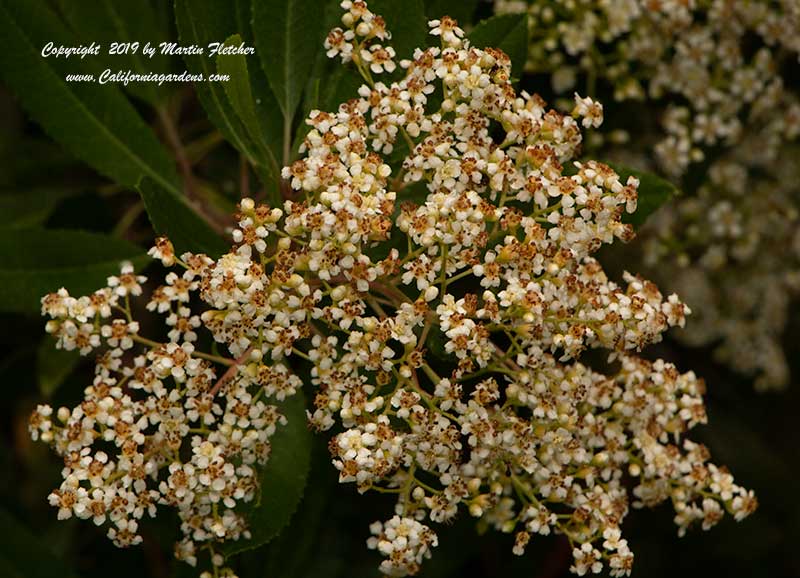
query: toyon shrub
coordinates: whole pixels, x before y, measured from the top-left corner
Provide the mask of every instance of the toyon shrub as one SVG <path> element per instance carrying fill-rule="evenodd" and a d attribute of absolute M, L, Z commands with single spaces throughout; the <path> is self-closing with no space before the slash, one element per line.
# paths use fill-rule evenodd
<path fill-rule="evenodd" d="M 32 436 L 48 443 L 64 459 L 63 482 L 48 498 L 61 518 L 77 517 L 108 525 L 108 537 L 121 547 L 139 543 L 138 520 L 168 506 L 178 510 L 183 537 L 175 546 L 175 556 L 195 566 L 201 553 L 209 555 L 213 576 L 233 576 L 225 561 L 224 542 L 248 539 L 252 528 L 240 505 L 260 499 L 259 471 L 269 462 L 273 434 L 287 423 L 279 404 L 304 388 L 314 399 L 307 418 L 312 428 L 329 437 L 329 448 L 340 482 L 396 497 L 394 511 L 376 512 L 367 546 L 381 554 L 380 571 L 389 576 L 415 575 L 439 543 L 435 528 L 460 514 L 474 517 L 482 526 L 514 534 L 513 554 L 522 554 L 533 534 L 563 534 L 572 545 L 573 573 L 630 574 L 634 557 L 620 530 L 628 509 L 671 502 L 680 535 L 693 525 L 708 529 L 728 513 L 740 521 L 757 507 L 753 493 L 735 484 L 730 472 L 709 462 L 709 450 L 686 437 L 689 429 L 706 422 L 703 381 L 662 360 L 647 361 L 637 354 L 671 327 L 683 325 L 688 309 L 675 295 L 664 297 L 653 283 L 627 272 L 622 286 L 609 279 L 593 255 L 602 245 L 632 239 L 634 230 L 622 217 L 637 210 L 638 182 L 597 161 L 577 161 L 584 128 L 602 123 L 602 105 L 576 95 L 572 117 L 548 109 L 540 97 L 513 89 L 509 56 L 497 49 L 473 47 L 455 21 L 447 17 L 428 23 L 440 45 L 415 50 L 411 59 L 396 61 L 385 22 L 362 2 L 345 0 L 342 24 L 326 37 L 327 53 L 355 66 L 365 80 L 356 97 L 332 112 L 311 111 L 300 158 L 282 170 L 292 190 L 280 207 L 241 201 L 230 251 L 217 259 L 195 253 L 176 254 L 170 241 L 161 237 L 149 253 L 169 270 L 163 283 L 143 298 L 145 278 L 127 265 L 96 293 L 76 299 L 63 290 L 43 297 L 42 308 L 58 347 L 100 354 L 82 402 L 73 409 L 39 406 L 29 421 Z M 131 303 L 138 299 L 163 318 L 163 338 L 143 336 Z M 204 331 L 213 336 L 214 349 L 201 352 Z M 394 173 L 388 159 L 403 157 Z M 386 72 L 397 80 L 375 80 Z"/>

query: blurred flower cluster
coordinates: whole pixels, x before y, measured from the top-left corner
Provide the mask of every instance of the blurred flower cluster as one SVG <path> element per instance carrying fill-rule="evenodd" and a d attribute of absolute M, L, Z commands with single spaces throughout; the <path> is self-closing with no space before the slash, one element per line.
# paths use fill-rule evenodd
<path fill-rule="evenodd" d="M 674 176 L 682 175 L 691 163 L 703 160 L 709 147 L 740 142 L 745 128 L 757 128 L 757 138 L 774 154 L 783 142 L 800 134 L 800 103 L 795 95 L 786 89 L 781 74 L 789 62 L 796 61 L 800 48 L 800 6 L 792 0 L 712 0 L 699 2 L 632 0 L 555 0 L 529 3 L 517 0 L 495 0 L 497 13 L 528 13 L 531 38 L 527 68 L 533 72 L 552 72 L 553 89 L 560 93 L 572 90 L 580 73 L 613 86 L 615 101 L 646 100 L 665 104 L 661 125 L 665 133 L 654 149 L 664 171 Z"/>
<path fill-rule="evenodd" d="M 697 314 L 686 330 L 675 333 L 675 337 L 690 346 L 717 344 L 715 355 L 720 362 L 753 379 L 757 390 L 784 388 L 790 381 L 789 366 L 783 343 L 790 309 L 800 290 L 800 208 L 797 195 L 798 168 L 794 160 L 796 149 L 787 146 L 768 173 L 759 173 L 757 165 L 750 171 L 752 156 L 743 156 L 740 147 L 711 165 L 708 178 L 695 196 L 685 198 L 654 215 L 644 239 L 644 262 L 692 305 Z"/>
<path fill-rule="evenodd" d="M 797 296 L 797 243 L 794 228 L 798 207 L 792 153 L 800 128 L 800 102 L 791 85 L 800 50 L 800 5 L 790 0 L 772 2 L 767 0 L 683 2 L 650 2 L 642 0 L 524 2 L 496 0 L 498 12 L 529 13 L 530 40 L 528 70 L 552 73 L 553 88 L 558 94 L 571 91 L 581 75 L 590 87 L 611 86 L 616 101 L 644 100 L 649 106 L 638 126 L 661 128 L 631 131 L 625 150 L 653 151 L 662 171 L 677 181 L 693 168 L 704 177 L 684 179 L 688 194 L 665 207 L 653 227 L 646 231 L 645 262 L 651 266 L 658 281 L 681 293 L 700 315 L 688 331 L 678 333 L 678 338 L 692 345 L 717 345 L 718 359 L 754 379 L 757 389 L 782 388 L 790 379 L 781 341 L 789 302 Z M 648 165 L 646 154 L 638 161 Z"/>

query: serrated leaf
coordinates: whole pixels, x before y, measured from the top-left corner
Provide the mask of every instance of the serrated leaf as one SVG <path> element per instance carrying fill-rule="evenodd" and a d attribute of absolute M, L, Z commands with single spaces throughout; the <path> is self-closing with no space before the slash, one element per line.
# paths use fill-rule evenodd
<path fill-rule="evenodd" d="M 652 173 L 638 170 L 614 163 L 607 163 L 620 177 L 620 181 L 624 184 L 630 175 L 636 177 L 639 181 L 637 209 L 633 214 L 625 213 L 621 221 L 631 224 L 638 229 L 644 224 L 648 217 L 679 192 L 677 188 L 670 182 Z"/>
<path fill-rule="evenodd" d="M 280 138 L 280 134 L 269 134 L 280 126 L 282 120 L 277 118 L 277 123 L 270 123 L 269 117 L 259 113 L 259 106 L 266 114 L 270 103 L 262 103 L 262 98 L 273 97 L 268 87 L 259 99 L 254 98 L 248 64 L 245 55 L 235 54 L 231 55 L 218 55 L 217 60 L 217 69 L 219 73 L 228 75 L 231 79 L 223 85 L 231 106 L 244 126 L 250 138 L 257 148 L 259 165 L 265 170 L 264 180 L 269 192 L 273 206 L 279 206 L 281 202 L 279 189 L 280 179 L 279 163 L 267 137 Z M 237 34 L 229 37 L 225 42 L 224 46 L 238 46 L 243 42 L 241 36 Z M 271 107 L 274 112 L 278 107 Z M 268 122 L 271 126 L 263 127 Z"/>
<path fill-rule="evenodd" d="M 6 193 L 0 194 L 0 228 L 11 229 L 28 228 L 42 224 L 51 214 L 56 207 L 62 200 L 81 192 L 82 189 L 56 188 L 30 190 L 23 192 Z"/>
<path fill-rule="evenodd" d="M 279 534 L 288 523 L 295 512 L 303 496 L 310 467 L 311 447 L 311 434 L 307 426 L 304 396 L 300 390 L 295 395 L 278 404 L 279 410 L 287 419 L 287 424 L 279 427 L 271 439 L 272 450 L 268 461 L 260 474 L 260 498 L 240 509 L 247 518 L 251 534 L 251 539 L 225 543 L 222 549 L 227 556 L 263 545 Z"/>
<path fill-rule="evenodd" d="M 66 379 L 77 368 L 82 358 L 77 350 L 68 351 L 63 349 L 56 349 L 54 340 L 49 336 L 42 340 L 37 350 L 36 360 L 37 370 L 37 379 L 40 393 L 47 398 L 50 398 Z"/>
<path fill-rule="evenodd" d="M 213 257 L 218 257 L 229 250 L 230 245 L 223 240 L 204 219 L 199 216 L 184 197 L 161 187 L 151 179 L 143 179 L 137 187 L 144 202 L 148 216 L 154 229 L 158 234 L 167 236 L 173 244 L 178 255 L 186 251 L 201 252 Z"/>
<path fill-rule="evenodd" d="M 138 74 L 157 73 L 169 73 L 171 69 L 170 57 L 161 53 L 158 49 L 159 44 L 168 40 L 167 30 L 163 29 L 155 6 L 148 1 L 130 2 L 115 0 L 60 0 L 58 4 L 61 14 L 71 27 L 80 42 L 87 45 L 96 42 L 104 46 L 99 55 L 91 58 L 87 64 L 93 64 L 98 74 L 105 68 L 116 70 L 130 70 Z M 125 91 L 153 105 L 164 102 L 176 85 L 169 83 L 133 82 L 124 87 Z M 119 51 L 115 54 L 108 54 L 112 43 L 134 43 L 140 44 L 136 50 Z M 157 49 L 152 57 L 145 56 L 142 51 L 147 42 Z"/>
<path fill-rule="evenodd" d="M 237 32 L 237 23 L 234 11 L 227 0 L 209 0 L 200 4 L 185 0 L 175 0 L 175 16 L 181 45 L 196 45 L 205 47 L 211 42 L 219 42 Z M 203 82 L 195 84 L 198 97 L 211 120 L 234 147 L 245 155 L 252 164 L 257 165 L 258 155 L 256 149 L 245 128 L 228 101 L 222 82 Z M 207 78 L 216 72 L 216 66 L 212 57 L 204 55 L 185 55 L 184 59 L 189 70 L 193 73 L 201 73 Z"/>
<path fill-rule="evenodd" d="M 300 101 L 306 81 L 313 66 L 315 55 L 327 31 L 322 29 L 322 21 L 320 17 L 324 9 L 324 0 L 254 0 L 252 5 L 253 31 L 258 53 L 266 76 L 284 116 L 284 126 L 291 128 L 291 123 Z M 285 138 L 291 138 L 291 133 L 285 130 Z"/>
<path fill-rule="evenodd" d="M 330 455 L 322 439 L 316 439 L 311 452 L 311 463 L 306 490 L 301 502 L 286 528 L 264 548 L 264 564 L 262 574 L 274 578 L 302 578 L 308 576 L 319 578 L 336 576 L 337 572 L 330 561 L 322 558 L 320 550 L 323 532 L 329 528 L 329 519 L 332 508 L 336 507 L 337 492 L 340 488 L 335 470 L 330 467 Z"/>
<path fill-rule="evenodd" d="M 256 55 L 248 65 L 251 86 L 255 102 L 263 138 L 270 147 L 279 166 L 283 163 L 284 146 L 283 123 L 283 116 L 274 94 L 260 65 L 260 58 Z M 248 46 L 255 46 L 252 27 L 252 11 L 251 0 L 236 0 L 236 12 L 237 32 Z"/>
<path fill-rule="evenodd" d="M 38 313 L 42 296 L 63 286 L 74 295 L 85 295 L 106 284 L 106 277 L 118 273 L 122 261 L 131 261 L 140 267 L 149 260 L 141 248 L 127 241 L 102 234 L 67 230 L 28 229 L 23 231 L 7 230 L 0 231 L 0 311 Z"/>
<path fill-rule="evenodd" d="M 0 540 L 0 570 L 3 577 L 13 578 L 17 576 L 21 578 L 78 578 L 71 570 L 45 546 L 40 536 L 35 535 L 32 531 L 23 525 L 13 516 L 3 508 L 0 508 L 0 526 L 3 530 L 2 540 Z"/>
<path fill-rule="evenodd" d="M 517 78 L 521 75 L 527 58 L 528 44 L 528 23 L 526 14 L 505 14 L 491 17 L 478 23 L 467 36 L 473 45 L 479 48 L 493 47 L 501 49 L 512 59 L 512 77 Z"/>
<path fill-rule="evenodd" d="M 74 58 L 41 57 L 41 48 L 51 41 L 56 45 L 75 46 L 77 42 L 55 15 L 41 0 L 1 0 L 0 8 L 0 74 L 17 95 L 24 108 L 56 140 L 99 172 L 124 185 L 133 186 L 145 175 L 164 186 L 178 191 L 178 180 L 172 161 L 164 148 L 121 91 L 114 85 L 84 82 L 66 82 L 65 75 L 69 73 L 81 73 L 87 70 L 85 62 Z"/>

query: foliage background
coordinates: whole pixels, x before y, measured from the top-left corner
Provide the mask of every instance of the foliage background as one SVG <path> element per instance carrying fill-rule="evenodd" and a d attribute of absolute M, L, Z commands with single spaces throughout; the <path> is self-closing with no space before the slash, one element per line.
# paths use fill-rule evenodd
<path fill-rule="evenodd" d="M 99 528 L 83 521 L 58 522 L 45 497 L 59 482 L 59 463 L 44 445 L 29 441 L 26 418 L 37 403 L 72 404 L 91 377 L 91 365 L 54 350 L 36 310 L 39 296 L 65 283 L 77 290 L 89 290 L 126 257 L 140 262 L 156 231 L 168 231 L 178 247 L 220 252 L 225 246 L 218 234 L 243 191 L 274 199 L 280 194 L 279 167 L 291 159 L 302 131 L 301 118 L 312 108 L 330 109 L 353 92 L 358 80 L 325 59 L 321 39 L 337 17 L 337 1 L 320 0 L 248 2 L 191 1 L 159 2 L 0 0 L 0 261 L 0 383 L 3 393 L 0 454 L 0 573 L 23 578 L 127 576 L 191 576 L 192 570 L 173 563 L 170 546 L 177 531 L 176 520 L 164 514 L 145 525 L 143 547 L 117 551 Z M 693 369 L 707 380 L 710 424 L 698 435 L 744 484 L 755 489 L 762 505 L 757 514 L 738 526 L 729 518 L 712 531 L 677 538 L 668 508 L 633 512 L 625 523 L 636 561 L 634 576 L 800 576 L 800 502 L 797 498 L 800 388 L 797 384 L 782 393 L 755 394 L 750 384 L 713 362 L 708 351 L 685 349 L 669 340 L 646 353 L 667 358 L 684 370 Z M 287 528 L 268 545 L 246 553 L 239 562 L 242 577 L 355 577 L 376 575 L 377 554 L 365 550 L 368 524 L 392 507 L 377 495 L 358 496 L 353 487 L 338 485 L 322 439 L 316 439 L 304 498 Z M 422 576 L 519 576 L 549 578 L 567 575 L 570 557 L 565 539 L 537 537 L 523 558 L 511 556 L 511 536 L 475 533 L 473 520 L 463 516 L 453 526 L 438 529 L 440 545 Z M 47 39 L 67 45 L 118 40 L 222 41 L 235 33 L 258 49 L 257 57 L 226 60 L 163 58 L 151 62 L 41 59 L 37 52 Z M 373 1 L 369 6 L 386 17 L 401 58 L 424 39 L 424 19 L 449 13 L 468 26 L 492 15 L 490 5 L 477 0 Z M 235 80 L 228 85 L 131 85 L 127 88 L 67 85 L 62 74 L 96 66 L 167 71 L 228 69 Z M 505 17 L 479 26 L 474 37 L 524 59 L 526 32 L 519 19 Z M 799 317 L 787 332 L 786 347 L 793 360 L 798 358 Z M 549 82 L 523 76 L 520 86 L 547 97 Z M 614 248 L 602 258 L 621 270 L 622 254 Z M 606 127 L 624 121 L 607 115 Z M 800 362 L 793 362 L 794 376 L 800 375 Z"/>

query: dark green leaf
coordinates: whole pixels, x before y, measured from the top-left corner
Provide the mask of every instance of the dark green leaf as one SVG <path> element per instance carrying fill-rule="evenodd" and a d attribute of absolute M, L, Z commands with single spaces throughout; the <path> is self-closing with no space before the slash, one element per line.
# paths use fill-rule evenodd
<path fill-rule="evenodd" d="M 257 48 L 265 74 L 284 116 L 284 124 L 290 128 L 284 131 L 285 139 L 291 138 L 291 123 L 300 101 L 304 87 L 314 62 L 314 57 L 327 31 L 322 29 L 322 16 L 325 4 L 323 0 L 255 0 L 252 5 L 253 29 Z"/>
<path fill-rule="evenodd" d="M 279 428 L 271 439 L 272 450 L 268 461 L 260 475 L 260 498 L 244 507 L 242 511 L 248 519 L 251 535 L 251 539 L 226 543 L 223 547 L 224 554 L 229 555 L 257 547 L 269 541 L 281 532 L 288 523 L 296 510 L 303 496 L 310 466 L 311 446 L 311 434 L 307 426 L 304 397 L 302 391 L 298 391 L 295 395 L 278 404 L 280 412 L 287 418 L 288 424 Z"/>
<path fill-rule="evenodd" d="M 196 45 L 205 47 L 212 42 L 221 42 L 231 35 L 237 33 L 238 26 L 233 9 L 227 0 L 209 0 L 200 4 L 185 0 L 175 0 L 175 15 L 181 45 Z M 252 164 L 257 165 L 258 153 L 245 128 L 228 101 L 223 82 L 200 82 L 195 85 L 198 96 L 209 117 L 231 144 L 246 156 Z M 212 56 L 204 55 L 185 55 L 184 59 L 189 70 L 193 73 L 202 73 L 206 78 L 216 73 L 216 64 Z"/>
<path fill-rule="evenodd" d="M 312 110 L 336 111 L 339 104 L 356 96 L 358 87 L 365 82 L 353 66 L 343 66 L 339 59 L 333 59 L 328 57 L 323 43 L 319 43 L 314 60 L 314 63 L 304 90 L 304 96 L 300 113 L 301 117 L 297 125 L 291 150 L 295 154 L 310 128 L 305 122 Z M 329 30 L 341 25 L 341 16 L 343 12 L 337 0 L 327 0 L 324 11 L 321 16 L 324 30 Z M 349 78 L 347 89 L 339 82 L 345 73 Z"/>
<path fill-rule="evenodd" d="M 464 28 L 473 22 L 476 10 L 478 4 L 478 0 L 428 0 L 425 4 L 425 14 L 430 19 L 438 19 L 446 15 L 456 19 L 461 27 Z"/>
<path fill-rule="evenodd" d="M 251 0 L 235 0 L 235 15 L 237 32 L 249 46 L 254 46 L 253 31 L 252 32 Z"/>
<path fill-rule="evenodd" d="M 306 490 L 297 510 L 286 528 L 264 548 L 264 566 L 261 570 L 263 575 L 275 578 L 303 578 L 307 576 L 331 578 L 338 575 L 339 565 L 331 564 L 332 560 L 323 556 L 321 551 L 325 532 L 331 528 L 329 521 L 332 511 L 342 499 L 338 492 L 341 488 L 338 482 L 338 474 L 330 463 L 330 455 L 323 440 L 316 439 L 311 452 L 311 463 Z M 340 556 L 342 563 L 344 557 Z"/>
<path fill-rule="evenodd" d="M 118 273 L 121 261 L 131 261 L 140 266 L 149 261 L 142 250 L 127 241 L 102 234 L 65 230 L 28 229 L 23 231 L 5 230 L 0 231 L 0 311 L 35 312 L 39 310 L 41 296 L 65 286 L 73 295 L 87 294 L 105 285 L 107 276 Z"/>
<path fill-rule="evenodd" d="M 219 55 L 216 60 L 219 73 L 229 75 L 230 80 L 224 84 L 226 93 L 230 103 L 246 130 L 250 138 L 257 148 L 259 164 L 265 171 L 265 184 L 272 193 L 272 204 L 276 206 L 280 204 L 279 189 L 280 171 L 278 162 L 268 140 L 280 140 L 282 133 L 270 131 L 279 131 L 281 122 L 279 113 L 277 122 L 268 127 L 262 127 L 262 121 L 267 121 L 258 109 L 267 113 L 268 107 L 262 105 L 262 98 L 272 97 L 271 91 L 265 86 L 267 93 L 256 99 L 253 95 L 246 56 L 241 54 L 235 55 Z M 238 46 L 243 42 L 241 37 L 237 34 L 228 38 L 224 44 L 228 46 Z M 276 112 L 278 107 L 272 106 L 272 112 Z"/>
<path fill-rule="evenodd" d="M 394 0 L 371 0 L 368 4 L 371 11 L 385 18 L 387 29 L 392 33 L 392 38 L 388 43 L 396 50 L 397 60 L 405 58 L 411 58 L 415 48 L 423 48 L 427 46 L 428 31 L 423 0 L 405 0 L 401 2 Z"/>
<path fill-rule="evenodd" d="M 321 92 L 322 80 L 319 75 L 312 74 L 305 91 L 305 95 L 302 112 L 302 117 L 296 128 L 291 152 L 295 153 L 299 148 L 311 128 L 306 122 L 311 111 L 316 109 L 320 109 Z"/>
<path fill-rule="evenodd" d="M 48 218 L 59 203 L 64 199 L 79 193 L 81 189 L 69 189 L 65 188 L 59 189 L 49 188 L 47 189 L 38 189 L 17 193 L 8 193 L 0 195 L 0 228 L 13 229 L 27 228 L 41 224 Z"/>
<path fill-rule="evenodd" d="M 479 48 L 493 47 L 501 49 L 512 59 L 512 76 L 518 78 L 522 73 L 527 56 L 528 46 L 528 26 L 526 14 L 507 14 L 492 17 L 482 21 L 470 32 L 468 36 L 472 44 Z"/>
<path fill-rule="evenodd" d="M 252 91 L 254 96 L 263 138 L 271 148 L 273 154 L 279 165 L 288 164 L 288 157 L 284 158 L 286 154 L 283 130 L 283 115 L 262 68 L 258 63 L 258 57 L 256 56 L 256 62 L 248 65 Z M 255 46 L 252 27 L 252 11 L 251 0 L 236 0 L 236 15 L 238 31 L 248 46 Z"/>
<path fill-rule="evenodd" d="M 326 80 L 324 86 L 321 90 L 320 99 L 320 105 L 322 110 L 333 112 L 338 110 L 339 105 L 351 99 L 358 97 L 357 91 L 365 82 L 358 73 L 354 69 L 339 65 Z"/>
<path fill-rule="evenodd" d="M 279 105 L 263 71 L 256 60 L 249 67 L 251 86 L 255 102 L 262 139 L 268 146 L 279 167 L 291 161 L 288 148 L 289 143 L 284 140 L 288 136 L 284 134 L 283 117 Z"/>
<path fill-rule="evenodd" d="M 139 74 L 155 73 L 164 74 L 171 72 L 170 57 L 161 53 L 158 49 L 159 44 L 168 40 L 167 30 L 163 29 L 155 6 L 147 1 L 131 2 L 115 0 L 59 0 L 60 11 L 81 43 L 88 45 L 94 42 L 102 44 L 103 49 L 97 57 L 92 57 L 87 64 L 96 64 L 98 74 L 105 68 L 115 70 L 130 70 Z M 154 105 L 164 101 L 175 86 L 169 83 L 133 82 L 123 88 L 129 93 Z M 109 51 L 113 43 L 124 44 L 138 42 L 139 46 L 134 50 L 117 51 L 113 56 Z M 152 58 L 143 54 L 144 46 L 148 42 L 157 49 Z"/>
<path fill-rule="evenodd" d="M 50 398 L 66 379 L 76 368 L 80 362 L 81 356 L 77 350 L 68 351 L 63 349 L 56 349 L 54 340 L 48 335 L 40 344 L 37 350 L 37 374 L 39 390 L 45 398 Z"/>
<path fill-rule="evenodd" d="M 637 229 L 643 225 L 649 216 L 680 191 L 670 182 L 654 174 L 629 168 L 618 164 L 607 163 L 620 175 L 620 181 L 624 184 L 630 175 L 639 179 L 637 210 L 633 214 L 624 213 L 623 222 L 632 224 Z"/>
<path fill-rule="evenodd" d="M 3 194 L 8 194 L 12 189 L 22 190 L 26 188 L 51 187 L 56 188 L 64 188 L 64 175 L 85 164 L 62 146 L 47 137 L 35 136 L 26 137 L 21 135 L 18 139 L 13 137 L 13 144 L 9 146 L 0 145 L 0 187 L 8 190 Z M 13 95 L 7 93 L 10 99 L 14 99 Z"/>
<path fill-rule="evenodd" d="M 53 57 L 43 58 L 40 53 L 44 45 L 51 41 L 56 45 L 74 46 L 78 43 L 48 7 L 41 0 L 1 0 L 0 5 L 0 74 L 17 95 L 28 112 L 56 140 L 98 171 L 124 185 L 133 186 L 145 175 L 165 187 L 177 190 L 177 177 L 171 160 L 163 147 L 120 90 L 113 85 L 85 82 L 66 82 L 65 75 L 69 73 L 83 73 L 87 70 L 85 61 Z"/>
<path fill-rule="evenodd" d="M 4 509 L 0 508 L 0 526 L 3 530 L 2 537 L 0 541 L 0 571 L 3 577 L 14 578 L 78 578 L 73 572 L 47 548 L 40 536 L 36 535 Z"/>
<path fill-rule="evenodd" d="M 185 251 L 202 252 L 212 257 L 217 257 L 228 251 L 229 246 L 213 229 L 189 204 L 186 198 L 161 187 L 151 179 L 143 179 L 137 187 L 143 199 L 149 218 L 154 229 L 158 234 L 168 236 L 179 255 Z"/>

